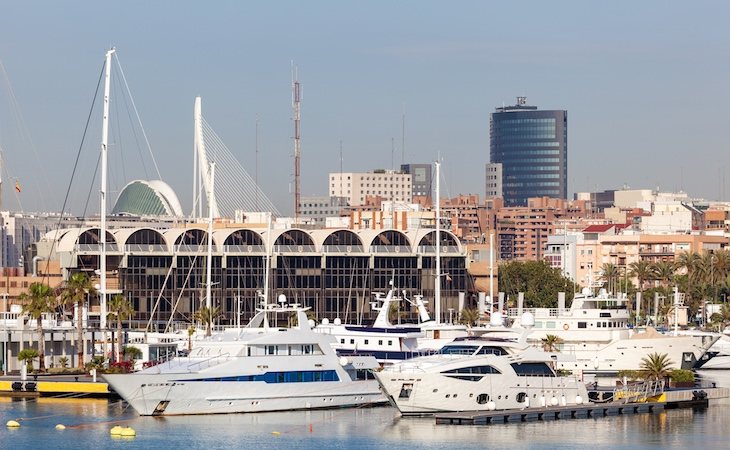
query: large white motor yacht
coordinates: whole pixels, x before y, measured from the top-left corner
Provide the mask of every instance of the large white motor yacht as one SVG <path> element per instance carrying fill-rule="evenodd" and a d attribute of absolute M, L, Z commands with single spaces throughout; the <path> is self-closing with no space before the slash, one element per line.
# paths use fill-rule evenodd
<path fill-rule="evenodd" d="M 585 385 L 574 376 L 558 376 L 553 368 L 555 363 L 570 356 L 545 352 L 521 342 L 509 340 L 477 338 L 470 337 L 459 339 L 442 347 L 437 354 L 410 359 L 385 368 L 375 374 L 389 401 L 404 415 L 424 415 L 439 412 L 525 408 L 552 405 L 581 404 L 588 399 Z"/>
<path fill-rule="evenodd" d="M 638 329 L 629 327 L 630 317 L 626 304 L 628 300 L 625 295 L 617 296 L 608 295 L 603 289 L 598 296 L 593 296 L 588 288 L 574 297 L 570 308 L 564 308 L 564 301 L 559 302 L 559 308 L 513 308 L 509 310 L 509 317 L 514 320 L 512 330 L 523 329 L 521 321 L 525 312 L 530 312 L 531 330 L 526 342 L 538 345 L 548 335 L 554 335 L 560 338 L 560 352 L 575 355 L 575 361 L 558 363 L 558 368 L 570 370 L 577 373 L 604 375 L 614 375 L 621 370 L 640 370 L 642 359 L 651 353 L 666 354 L 673 363 L 673 368 L 691 369 L 699 362 L 720 336 L 711 334 L 699 336 L 661 334 L 653 328 Z"/>
<path fill-rule="evenodd" d="M 364 354 L 373 355 L 382 364 L 387 365 L 406 359 L 435 352 L 443 346 L 457 338 L 468 336 L 468 329 L 464 324 L 436 323 L 430 316 L 426 308 L 426 303 L 419 294 L 413 301 L 406 297 L 405 293 L 401 296 L 397 296 L 391 282 L 391 288 L 384 298 L 381 293 L 377 293 L 371 308 L 378 311 L 375 322 L 370 326 L 351 324 L 342 324 L 338 317 L 332 322 L 325 318 L 314 330 L 317 332 L 334 336 L 336 340 L 334 347 L 339 355 Z M 393 324 L 389 318 L 391 306 L 402 301 L 414 305 L 418 310 L 420 324 Z"/>
<path fill-rule="evenodd" d="M 338 357 L 332 348 L 333 338 L 328 335 L 313 332 L 304 309 L 296 305 L 287 306 L 264 305 L 246 327 L 216 334 L 207 340 L 199 340 L 189 356 L 173 358 L 169 361 L 133 374 L 109 374 L 103 376 L 110 386 L 141 415 L 171 415 L 257 412 L 356 406 L 386 402 L 369 370 L 379 366 L 372 356 Z"/>

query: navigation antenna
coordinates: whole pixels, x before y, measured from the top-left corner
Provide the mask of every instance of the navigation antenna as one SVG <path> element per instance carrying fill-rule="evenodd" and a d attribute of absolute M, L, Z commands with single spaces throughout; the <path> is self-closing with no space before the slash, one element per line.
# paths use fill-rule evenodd
<path fill-rule="evenodd" d="M 301 91 L 300 84 L 298 80 L 297 68 L 292 61 L 292 99 L 294 130 L 294 160 L 295 196 L 294 201 L 295 205 L 295 222 L 298 222 L 300 214 L 300 197 L 301 193 L 300 188 L 300 163 L 301 153 L 300 130 L 300 113 Z"/>

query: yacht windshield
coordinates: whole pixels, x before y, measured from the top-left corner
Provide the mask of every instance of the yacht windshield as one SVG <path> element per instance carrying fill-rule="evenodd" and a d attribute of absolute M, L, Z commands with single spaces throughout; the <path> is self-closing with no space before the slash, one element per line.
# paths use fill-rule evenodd
<path fill-rule="evenodd" d="M 450 345 L 446 345 L 438 352 L 439 354 L 460 355 L 472 355 L 480 347 L 476 346 Z"/>

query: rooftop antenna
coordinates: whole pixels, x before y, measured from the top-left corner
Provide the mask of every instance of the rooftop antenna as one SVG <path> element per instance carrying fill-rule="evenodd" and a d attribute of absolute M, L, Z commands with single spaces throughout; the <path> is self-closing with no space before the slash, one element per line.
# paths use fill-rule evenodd
<path fill-rule="evenodd" d="M 340 176 L 339 174 L 340 182 L 340 195 L 342 196 L 344 191 L 343 190 L 343 153 L 342 140 L 339 141 L 340 161 Z"/>
<path fill-rule="evenodd" d="M 300 163 L 301 153 L 300 130 L 300 115 L 301 89 L 298 77 L 297 69 L 292 60 L 292 99 L 294 130 L 294 174 L 295 184 L 294 188 L 295 218 L 295 222 L 298 222 L 300 211 L 300 197 L 301 193 L 300 188 Z"/>
<path fill-rule="evenodd" d="M 255 124 L 255 183 L 257 188 L 255 192 L 255 200 L 256 210 L 260 212 L 259 201 L 258 196 L 259 198 L 258 190 L 259 186 L 258 179 L 258 165 L 259 143 L 259 117 L 257 113 Z"/>
<path fill-rule="evenodd" d="M 403 102 L 402 109 L 402 124 L 401 135 L 402 133 L 401 140 L 401 164 L 405 164 L 405 114 L 406 116 L 405 107 L 405 102 Z"/>

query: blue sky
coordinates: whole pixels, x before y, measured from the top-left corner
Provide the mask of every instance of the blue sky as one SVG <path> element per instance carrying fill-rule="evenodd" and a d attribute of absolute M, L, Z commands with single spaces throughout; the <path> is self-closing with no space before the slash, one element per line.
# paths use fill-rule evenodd
<path fill-rule="evenodd" d="M 303 88 L 302 119 L 302 194 L 326 194 L 326 173 L 340 170 L 339 146 L 342 141 L 345 172 L 391 167 L 393 139 L 396 165 L 401 162 L 401 117 L 405 109 L 405 162 L 420 163 L 443 157 L 443 195 L 484 192 L 484 165 L 489 162 L 489 115 L 497 105 L 513 104 L 519 94 L 541 108 L 569 110 L 569 192 L 622 187 L 681 189 L 697 197 L 730 199 L 722 174 L 730 167 L 730 136 L 727 132 L 730 70 L 730 4 L 719 1 L 516 2 L 342 1 L 271 2 L 103 1 L 4 1 L 0 15 L 0 56 L 18 105 L 13 108 L 4 77 L 0 72 L 0 140 L 6 164 L 3 208 L 19 208 L 8 177 L 20 179 L 20 201 L 25 210 L 60 210 L 106 49 L 114 44 L 165 181 L 177 191 L 185 210 L 190 210 L 192 161 L 192 109 L 195 95 L 203 96 L 204 116 L 253 177 L 255 169 L 255 122 L 259 117 L 259 183 L 283 213 L 292 211 L 291 60 L 295 60 Z M 99 150 L 101 109 L 97 104 L 71 194 L 71 211 L 80 214 L 92 189 L 90 212 L 97 212 L 96 188 L 90 185 Z M 137 146 L 128 137 L 111 145 L 110 198 L 130 179 L 144 177 L 143 166 L 152 167 L 148 157 L 142 165 Z M 14 118 L 19 110 L 23 124 Z"/>

